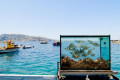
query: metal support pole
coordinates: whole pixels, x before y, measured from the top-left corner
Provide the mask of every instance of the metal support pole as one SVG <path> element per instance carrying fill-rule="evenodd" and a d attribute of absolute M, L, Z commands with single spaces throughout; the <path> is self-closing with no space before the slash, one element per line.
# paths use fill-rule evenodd
<path fill-rule="evenodd" d="M 87 74 L 86 76 L 86 80 L 90 80 Z"/>

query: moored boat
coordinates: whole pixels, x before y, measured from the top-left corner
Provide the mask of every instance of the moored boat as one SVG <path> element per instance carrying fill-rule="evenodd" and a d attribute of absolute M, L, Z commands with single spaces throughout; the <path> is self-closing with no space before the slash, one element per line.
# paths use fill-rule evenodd
<path fill-rule="evenodd" d="M 56 42 L 52 44 L 55 46 L 60 46 L 60 42 Z"/>
<path fill-rule="evenodd" d="M 15 43 L 13 42 L 10 41 L 12 40 L 8 40 L 7 42 L 4 41 L 0 43 L 6 43 L 7 45 L 7 47 L 5 47 L 5 46 L 0 48 L 0 53 L 7 53 L 16 51 L 21 47 L 19 45 L 15 45 Z"/>
<path fill-rule="evenodd" d="M 32 47 L 34 48 L 34 46 L 30 45 L 32 46 L 24 46 L 23 49 L 33 48 Z"/>
<path fill-rule="evenodd" d="M 45 41 L 43 41 L 39 44 L 47 44 L 49 42 Z"/>

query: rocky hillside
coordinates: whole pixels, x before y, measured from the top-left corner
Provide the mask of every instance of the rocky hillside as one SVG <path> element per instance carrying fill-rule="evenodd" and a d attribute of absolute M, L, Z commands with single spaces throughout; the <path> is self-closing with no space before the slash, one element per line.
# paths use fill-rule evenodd
<path fill-rule="evenodd" d="M 120 40 L 111 40 L 112 43 L 116 44 L 120 44 Z"/>
<path fill-rule="evenodd" d="M 1 34 L 0 37 L 0 41 L 8 40 L 17 41 L 47 41 L 52 40 L 44 37 L 39 37 L 31 36 L 20 34 Z"/>

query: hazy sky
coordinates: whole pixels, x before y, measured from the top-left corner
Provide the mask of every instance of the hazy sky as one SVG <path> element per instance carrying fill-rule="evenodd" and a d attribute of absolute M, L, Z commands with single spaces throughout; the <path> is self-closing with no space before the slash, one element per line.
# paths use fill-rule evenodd
<path fill-rule="evenodd" d="M 42 36 L 55 39 L 59 39 L 59 35 L 88 35 L 86 34 L 93 35 L 99 35 L 103 34 L 107 35 L 111 35 L 112 39 L 120 39 L 120 0 L 0 0 L 0 34 L 7 33 L 14 33 L 25 34 L 35 36 Z"/>

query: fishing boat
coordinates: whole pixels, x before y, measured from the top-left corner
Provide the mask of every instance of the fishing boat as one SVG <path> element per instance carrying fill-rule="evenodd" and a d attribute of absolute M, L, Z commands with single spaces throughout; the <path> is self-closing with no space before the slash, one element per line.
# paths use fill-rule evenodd
<path fill-rule="evenodd" d="M 29 46 L 24 46 L 23 49 L 33 48 L 32 47 L 34 48 L 35 47 L 31 45 Z"/>
<path fill-rule="evenodd" d="M 60 46 L 60 42 L 56 42 L 52 44 L 54 45 L 52 46 Z"/>
<path fill-rule="evenodd" d="M 15 43 L 10 40 L 6 41 L 4 41 L 0 42 L 1 43 L 7 44 L 7 47 L 3 46 L 5 47 L 0 47 L 0 53 L 7 53 L 16 51 L 21 47 L 19 45 L 15 45 Z"/>
<path fill-rule="evenodd" d="M 49 42 L 45 41 L 43 41 L 39 44 L 47 44 Z"/>

